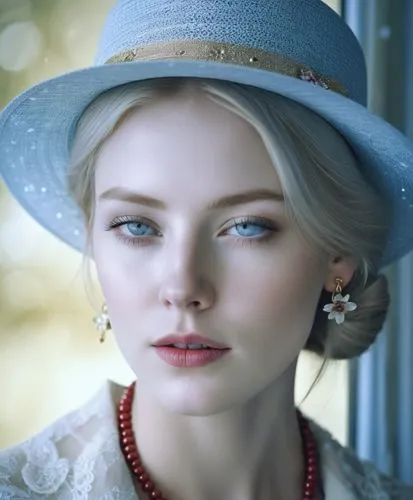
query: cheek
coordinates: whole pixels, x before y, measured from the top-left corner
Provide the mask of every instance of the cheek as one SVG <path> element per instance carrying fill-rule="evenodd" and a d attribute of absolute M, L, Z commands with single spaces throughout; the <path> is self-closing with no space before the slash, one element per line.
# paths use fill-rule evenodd
<path fill-rule="evenodd" d="M 143 265 L 130 265 L 126 265 L 123 252 L 112 252 L 108 245 L 96 255 L 95 259 L 99 281 L 108 309 L 113 331 L 112 333 L 123 357 L 132 370 L 136 373 L 136 359 L 142 359 L 142 341 L 148 342 L 148 332 L 153 332 L 153 324 L 150 324 L 150 316 L 149 312 L 153 306 L 153 301 L 148 298 L 150 294 L 150 284 L 145 277 L 149 274 Z"/>
<path fill-rule="evenodd" d="M 230 305 L 228 311 L 234 321 L 246 322 L 258 331 L 265 335 L 266 330 L 270 336 L 296 335 L 305 337 L 310 331 L 324 280 L 324 264 L 317 255 L 309 255 L 301 245 L 289 245 L 274 249 L 268 256 L 262 255 L 253 262 L 243 262 L 229 270 L 231 276 L 227 275 L 225 279 L 228 285 L 226 302 Z"/>
<path fill-rule="evenodd" d="M 150 272 L 145 264 L 145 258 L 137 259 L 134 250 L 124 247 L 111 239 L 97 234 L 95 241 L 94 259 L 96 264 L 98 278 L 115 326 L 127 321 L 134 315 L 135 320 L 141 308 L 149 307 L 150 297 L 154 295 L 149 278 Z"/>
<path fill-rule="evenodd" d="M 97 262 L 99 281 L 105 298 L 109 308 L 112 312 L 112 314 L 117 316 L 120 314 L 126 317 L 134 311 L 135 317 L 141 309 L 150 307 L 151 300 L 155 299 L 155 294 L 151 292 L 150 284 L 146 278 L 145 274 L 142 270 L 132 269 L 128 272 L 126 272 L 114 265 L 101 266 Z"/>

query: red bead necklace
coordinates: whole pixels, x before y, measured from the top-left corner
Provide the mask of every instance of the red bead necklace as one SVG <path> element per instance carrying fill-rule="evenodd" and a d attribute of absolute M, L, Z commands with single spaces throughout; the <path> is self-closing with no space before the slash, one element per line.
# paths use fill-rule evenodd
<path fill-rule="evenodd" d="M 143 491 L 147 493 L 148 498 L 155 500 L 167 500 L 156 486 L 147 472 L 140 458 L 132 427 L 132 405 L 135 388 L 135 383 L 125 390 L 118 407 L 118 420 L 121 450 L 129 467 Z M 297 414 L 302 438 L 306 462 L 305 479 L 303 489 L 303 500 L 314 500 L 317 492 L 317 483 L 318 479 L 317 468 L 317 453 L 315 440 L 307 419 L 297 409 Z"/>

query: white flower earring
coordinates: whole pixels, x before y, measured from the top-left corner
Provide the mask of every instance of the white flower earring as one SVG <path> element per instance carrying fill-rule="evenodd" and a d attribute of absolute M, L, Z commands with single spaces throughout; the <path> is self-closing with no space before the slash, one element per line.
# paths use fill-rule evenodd
<path fill-rule="evenodd" d="M 99 339 L 100 343 L 104 343 L 106 336 L 106 332 L 111 329 L 111 324 L 110 319 L 108 313 L 106 304 L 102 305 L 102 310 L 100 314 L 93 318 L 93 320 L 100 335 Z"/>
<path fill-rule="evenodd" d="M 342 292 L 343 281 L 340 277 L 335 279 L 336 286 L 335 290 L 332 295 L 332 303 L 328 304 L 324 306 L 323 311 L 329 312 L 328 319 L 331 320 L 335 319 L 337 324 L 341 324 L 345 321 L 345 313 L 353 311 L 357 309 L 357 305 L 353 302 L 349 301 L 351 295 L 347 294 L 343 297 Z"/>

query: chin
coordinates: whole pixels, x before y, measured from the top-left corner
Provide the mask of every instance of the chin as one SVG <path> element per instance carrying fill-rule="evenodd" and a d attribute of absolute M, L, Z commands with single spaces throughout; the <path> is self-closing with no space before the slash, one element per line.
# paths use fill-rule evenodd
<path fill-rule="evenodd" d="M 157 391 L 156 398 L 164 409 L 171 413 L 175 414 L 191 416 L 209 416 L 225 412 L 236 404 L 231 397 L 223 388 L 206 388 L 192 382 L 184 384 L 175 382 L 174 384 L 168 384 L 163 390 Z"/>

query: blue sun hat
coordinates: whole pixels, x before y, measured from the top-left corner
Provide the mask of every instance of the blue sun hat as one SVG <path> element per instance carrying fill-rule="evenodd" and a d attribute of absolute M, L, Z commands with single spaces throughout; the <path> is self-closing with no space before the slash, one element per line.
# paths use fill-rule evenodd
<path fill-rule="evenodd" d="M 342 19 L 320 0 L 119 0 L 109 15 L 102 33 L 95 66 L 65 74 L 36 85 L 14 99 L 0 115 L 0 171 L 5 182 L 19 202 L 43 226 L 76 249 L 83 249 L 85 238 L 83 215 L 66 191 L 66 171 L 77 123 L 85 108 L 100 94 L 108 89 L 134 81 L 168 77 L 195 77 L 217 79 L 253 86 L 283 95 L 311 109 L 332 124 L 350 144 L 360 162 L 360 168 L 367 179 L 383 195 L 383 200 L 391 206 L 393 219 L 382 267 L 399 258 L 413 248 L 413 144 L 396 129 L 366 109 L 366 71 L 363 53 L 354 35 Z"/>

